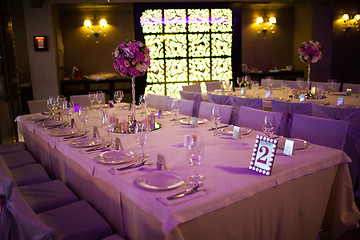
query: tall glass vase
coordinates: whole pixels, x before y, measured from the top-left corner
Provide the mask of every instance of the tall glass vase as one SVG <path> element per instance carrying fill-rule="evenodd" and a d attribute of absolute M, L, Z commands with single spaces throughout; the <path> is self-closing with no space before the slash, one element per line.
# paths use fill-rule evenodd
<path fill-rule="evenodd" d="M 311 66 L 309 62 L 308 64 L 308 69 L 307 84 L 307 90 L 310 90 L 310 78 Z"/>
<path fill-rule="evenodd" d="M 132 111 L 135 118 L 136 103 L 135 98 L 135 76 L 132 76 Z"/>

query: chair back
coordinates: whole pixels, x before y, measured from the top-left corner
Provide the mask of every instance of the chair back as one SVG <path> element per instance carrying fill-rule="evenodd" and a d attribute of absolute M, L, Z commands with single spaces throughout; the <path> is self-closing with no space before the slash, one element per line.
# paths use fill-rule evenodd
<path fill-rule="evenodd" d="M 198 117 L 199 112 L 200 104 L 201 103 L 203 99 L 201 93 L 197 93 L 191 92 L 180 91 L 181 100 L 182 99 L 195 101 L 194 102 L 193 112 L 192 116 L 197 117 Z"/>
<path fill-rule="evenodd" d="M 313 105 L 312 103 L 286 102 L 274 100 L 271 100 L 272 106 L 272 111 L 276 112 L 280 112 L 283 114 L 283 118 L 280 127 L 280 135 L 287 137 L 289 138 L 292 125 L 293 117 L 294 114 L 301 114 L 305 115 L 312 116 L 312 111 Z"/>
<path fill-rule="evenodd" d="M 28 100 L 27 103 L 29 108 L 30 114 L 37 113 L 45 112 L 48 111 L 47 104 L 47 100 L 45 99 L 41 99 L 43 100 Z"/>
<path fill-rule="evenodd" d="M 205 82 L 207 92 L 209 92 L 213 91 L 217 89 L 221 89 L 221 82 L 219 81 L 208 81 L 210 82 Z"/>
<path fill-rule="evenodd" d="M 212 103 L 206 102 L 202 101 L 204 102 L 201 102 L 199 112 L 199 117 L 209 119 L 207 120 L 211 120 L 212 110 L 213 107 L 219 107 L 221 116 L 221 123 L 228 124 L 230 123 L 230 119 L 233 107 L 228 105 L 223 105 Z"/>
<path fill-rule="evenodd" d="M 230 96 L 231 105 L 233 106 L 232 121 L 233 124 L 237 124 L 238 120 L 239 110 L 241 106 L 244 106 L 256 109 L 263 110 L 263 102 L 262 98 L 244 98 L 232 96 Z"/>
<path fill-rule="evenodd" d="M 337 120 L 320 118 L 316 117 L 299 114 L 294 114 L 293 124 L 291 131 L 291 138 L 297 138 L 302 139 L 308 141 L 312 143 L 338 149 L 343 149 L 345 141 L 345 138 L 348 126 L 348 121 Z"/>
<path fill-rule="evenodd" d="M 236 125 L 241 127 L 245 127 L 253 129 L 257 131 L 262 131 L 262 126 L 265 116 L 271 116 L 274 120 L 274 122 L 275 126 L 274 131 L 276 135 L 279 135 L 279 130 L 281 122 L 282 117 L 282 113 L 266 111 L 253 108 L 244 106 L 240 106 L 239 111 L 238 120 Z"/>
<path fill-rule="evenodd" d="M 192 116 L 193 112 L 194 104 L 195 102 L 191 100 L 179 99 L 180 110 L 180 114 L 182 114 L 188 116 Z"/>
<path fill-rule="evenodd" d="M 183 85 L 182 87 L 183 91 L 190 92 L 201 93 L 201 87 L 200 83 L 195 83 L 197 84 L 187 85 Z"/>
<path fill-rule="evenodd" d="M 164 110 L 167 110 L 167 107 L 169 103 L 170 99 L 170 97 L 168 96 L 157 95 L 151 94 L 147 94 L 146 98 L 147 106 L 153 108 Z"/>
<path fill-rule="evenodd" d="M 284 82 L 289 88 L 294 89 L 298 89 L 300 88 L 295 80 L 284 80 Z"/>
<path fill-rule="evenodd" d="M 284 80 L 273 79 L 272 82 L 272 88 L 281 88 L 281 86 Z M 266 88 L 270 87 L 269 86 L 269 81 L 268 83 L 267 79 L 261 79 L 261 87 Z"/>
<path fill-rule="evenodd" d="M 74 95 L 70 96 L 70 99 L 73 100 L 73 101 L 75 105 L 79 105 L 81 107 L 87 107 L 91 106 L 91 101 L 90 103 L 89 96 L 87 95 Z M 105 104 L 105 94 L 106 93 L 102 92 L 102 100 L 100 104 Z M 98 103 L 96 102 L 94 102 L 94 105 Z"/>
<path fill-rule="evenodd" d="M 326 91 L 331 91 L 329 83 L 325 82 L 311 82 L 311 87 L 321 87 Z M 341 91 L 340 90 L 340 87 L 341 83 L 334 83 L 335 89 L 331 90 L 337 92 Z"/>
<path fill-rule="evenodd" d="M 231 105 L 230 95 L 224 95 L 209 93 L 208 91 L 207 95 L 209 102 L 217 104 L 226 105 Z"/>

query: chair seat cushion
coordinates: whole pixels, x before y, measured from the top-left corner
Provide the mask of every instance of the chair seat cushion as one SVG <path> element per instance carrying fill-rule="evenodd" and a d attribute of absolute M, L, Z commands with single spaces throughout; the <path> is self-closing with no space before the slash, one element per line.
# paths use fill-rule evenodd
<path fill-rule="evenodd" d="M 19 150 L 17 151 L 4 154 L 1 154 L 0 157 L 2 157 L 4 161 L 7 165 L 9 169 L 20 167 L 24 166 L 29 164 L 36 163 L 36 161 L 34 158 L 28 151 L 24 150 Z"/>
<path fill-rule="evenodd" d="M 112 233 L 111 229 L 107 222 L 101 217 L 97 211 L 93 208 L 85 201 L 81 200 L 61 207 L 38 214 L 39 218 L 50 227 L 54 229 L 54 234 L 56 238 L 64 240 L 96 240 L 104 238 L 110 236 Z"/>
<path fill-rule="evenodd" d="M 18 187 L 21 193 L 26 201 L 35 213 L 40 213 L 46 211 L 69 204 L 75 202 L 79 200 L 75 194 L 63 183 L 59 180 L 52 181 L 35 184 L 24 186 Z"/>
<path fill-rule="evenodd" d="M 40 183 L 50 181 L 49 177 L 41 165 L 37 163 L 33 164 L 31 164 L 23 166 L 18 168 L 14 168 L 10 169 L 12 175 L 15 181 L 18 186 L 22 186 L 27 185 Z"/>
<path fill-rule="evenodd" d="M 0 144 L 0 154 L 4 154 L 12 152 L 15 152 L 21 150 L 21 151 L 26 150 L 26 147 L 24 142 L 13 142 L 15 143 Z"/>

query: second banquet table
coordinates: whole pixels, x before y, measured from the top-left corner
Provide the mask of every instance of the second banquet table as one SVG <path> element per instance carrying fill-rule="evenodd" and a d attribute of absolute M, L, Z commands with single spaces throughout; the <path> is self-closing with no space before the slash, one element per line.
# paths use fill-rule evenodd
<path fill-rule="evenodd" d="M 229 135 L 212 136 L 209 129 L 215 126 L 210 120 L 193 128 L 189 125 L 173 125 L 172 114 L 156 120 L 162 127 L 158 130 L 148 133 L 148 140 L 144 147 L 144 151 L 148 156 L 150 165 L 125 171 L 113 170 L 122 165 L 109 165 L 98 162 L 98 151 L 88 153 L 85 149 L 70 147 L 71 140 L 49 135 L 49 129 L 40 126 L 26 116 L 18 116 L 19 128 L 30 151 L 39 159 L 54 178 L 60 179 L 66 183 L 82 198 L 94 205 L 109 222 L 115 231 L 127 239 L 240 239 L 315 239 L 323 226 L 326 236 L 336 237 L 357 223 L 360 217 L 353 200 L 352 186 L 347 164 L 350 160 L 343 151 L 313 144 L 307 149 L 299 150 L 291 157 L 283 155 L 280 149 L 276 152 L 272 174 L 268 177 L 248 169 L 255 141 L 256 135 L 262 133 L 254 131 L 240 139 L 234 139 Z M 177 174 L 186 181 L 194 171 L 185 158 L 184 136 L 194 134 L 203 137 L 206 145 L 206 155 L 198 170 L 205 178 L 203 186 L 205 190 L 172 202 L 163 199 L 186 188 L 185 184 L 176 189 L 161 191 L 144 189 L 137 184 L 137 179 L 156 170 L 157 155 L 162 154 L 165 159 L 168 171 Z M 119 137 L 125 150 L 138 152 L 142 149 L 137 145 L 133 134 L 110 133 L 111 138 Z M 99 126 L 101 136 L 107 138 L 107 134 L 100 124 L 99 110 L 94 109 L 90 111 L 86 129 L 91 130 L 94 125 Z M 105 109 L 118 117 L 119 121 L 128 117 L 129 111 L 122 109 Z M 136 119 L 142 119 L 141 113 L 152 109 L 138 109 Z"/>

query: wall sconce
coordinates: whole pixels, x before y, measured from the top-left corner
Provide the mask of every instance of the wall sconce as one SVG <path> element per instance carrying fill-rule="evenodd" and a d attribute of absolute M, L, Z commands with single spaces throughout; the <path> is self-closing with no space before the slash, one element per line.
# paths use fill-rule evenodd
<path fill-rule="evenodd" d="M 276 18 L 275 17 L 271 17 L 265 16 L 263 17 L 258 17 L 256 21 L 256 23 L 258 26 L 258 33 L 265 33 L 269 30 L 273 33 L 275 33 L 275 26 L 277 22 Z"/>
<path fill-rule="evenodd" d="M 356 31 L 359 31 L 359 26 L 360 14 L 344 14 L 341 19 L 343 22 L 343 31 L 348 31 L 352 28 L 356 28 Z"/>
<path fill-rule="evenodd" d="M 96 38 L 99 37 L 100 33 L 104 32 L 103 33 L 103 36 L 106 37 L 106 33 L 103 31 L 106 26 L 107 28 L 107 22 L 105 18 L 99 20 L 97 17 L 94 17 L 94 19 L 85 19 L 84 21 L 84 25 L 87 29 L 88 30 L 87 37 L 89 37 L 91 32 Z M 98 43 L 98 39 L 96 42 Z"/>

